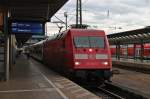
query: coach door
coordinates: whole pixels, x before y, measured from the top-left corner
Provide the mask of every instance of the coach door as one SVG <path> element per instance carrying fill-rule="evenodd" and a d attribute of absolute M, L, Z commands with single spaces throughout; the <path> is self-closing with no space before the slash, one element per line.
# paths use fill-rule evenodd
<path fill-rule="evenodd" d="M 3 79 L 4 74 L 5 70 L 4 71 L 5 67 L 4 69 L 5 65 L 5 59 L 4 61 L 5 56 L 5 52 L 4 54 L 5 49 L 4 51 L 5 45 L 5 41 L 4 43 L 5 39 L 4 40 L 5 36 L 4 38 L 3 27 L 3 13 L 0 12 L 0 79 Z"/>
<path fill-rule="evenodd" d="M 141 49 L 140 48 L 136 48 L 135 51 L 135 57 L 138 58 L 139 58 L 141 53 Z"/>

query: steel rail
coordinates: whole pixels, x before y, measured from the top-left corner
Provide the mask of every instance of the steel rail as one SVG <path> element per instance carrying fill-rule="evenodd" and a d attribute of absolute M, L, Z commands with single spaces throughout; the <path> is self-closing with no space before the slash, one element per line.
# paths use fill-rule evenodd
<path fill-rule="evenodd" d="M 119 96 L 119 95 L 105 89 L 101 87 L 98 87 L 98 89 L 107 95 L 110 96 L 115 99 L 126 99 L 124 98 L 121 96 Z"/>

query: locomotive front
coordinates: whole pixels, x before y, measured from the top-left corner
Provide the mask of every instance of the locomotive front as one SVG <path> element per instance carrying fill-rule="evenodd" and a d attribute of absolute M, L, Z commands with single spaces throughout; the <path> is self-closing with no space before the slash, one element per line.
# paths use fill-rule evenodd
<path fill-rule="evenodd" d="M 73 51 L 74 63 L 73 69 L 76 70 L 76 75 L 86 78 L 91 79 L 96 78 L 106 80 L 110 79 L 110 78 L 112 75 L 111 71 L 112 69 L 112 64 L 110 52 L 109 45 L 107 38 L 104 32 L 105 31 L 91 30 L 80 30 L 82 31 L 77 30 L 79 31 L 74 31 L 72 34 Z"/>

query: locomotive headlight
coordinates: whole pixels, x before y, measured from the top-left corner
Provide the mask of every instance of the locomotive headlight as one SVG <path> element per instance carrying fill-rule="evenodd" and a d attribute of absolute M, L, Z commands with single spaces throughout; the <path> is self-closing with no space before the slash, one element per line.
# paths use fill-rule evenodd
<path fill-rule="evenodd" d="M 92 52 L 94 50 L 90 49 L 89 48 L 89 52 Z"/>
<path fill-rule="evenodd" d="M 80 62 L 75 62 L 75 65 L 80 65 Z"/>
<path fill-rule="evenodd" d="M 108 62 L 103 62 L 104 65 L 108 65 Z"/>

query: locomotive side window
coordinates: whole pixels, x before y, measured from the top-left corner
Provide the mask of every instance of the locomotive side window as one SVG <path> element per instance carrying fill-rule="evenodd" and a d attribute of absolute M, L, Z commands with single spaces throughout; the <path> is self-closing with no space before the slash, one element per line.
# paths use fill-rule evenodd
<path fill-rule="evenodd" d="M 93 47 L 91 48 L 95 47 L 93 48 L 97 47 L 100 48 L 104 48 L 105 44 L 104 43 L 104 37 L 74 37 L 74 42 L 76 47 L 90 47 L 88 48 Z"/>

